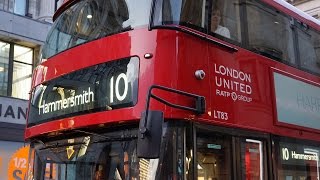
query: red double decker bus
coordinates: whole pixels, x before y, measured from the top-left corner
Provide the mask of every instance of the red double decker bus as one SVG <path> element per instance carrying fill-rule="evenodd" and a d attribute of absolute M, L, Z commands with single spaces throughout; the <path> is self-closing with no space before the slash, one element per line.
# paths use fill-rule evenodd
<path fill-rule="evenodd" d="M 122 179 L 187 179 L 212 180 L 241 179 L 254 180 L 271 179 L 290 180 L 319 179 L 320 133 L 320 23 L 281 0 L 83 0 L 68 0 L 60 7 L 54 16 L 54 23 L 42 51 L 42 61 L 34 70 L 25 139 L 30 143 L 30 160 L 27 179 L 91 180 Z"/>

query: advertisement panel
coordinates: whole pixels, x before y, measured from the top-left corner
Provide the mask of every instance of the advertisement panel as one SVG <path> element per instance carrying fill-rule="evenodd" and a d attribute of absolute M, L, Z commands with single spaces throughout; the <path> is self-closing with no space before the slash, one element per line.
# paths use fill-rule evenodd
<path fill-rule="evenodd" d="M 320 87 L 312 84 L 308 83 L 274 72 L 275 91 L 276 99 L 277 116 L 278 122 L 310 128 L 316 129 L 320 130 Z"/>

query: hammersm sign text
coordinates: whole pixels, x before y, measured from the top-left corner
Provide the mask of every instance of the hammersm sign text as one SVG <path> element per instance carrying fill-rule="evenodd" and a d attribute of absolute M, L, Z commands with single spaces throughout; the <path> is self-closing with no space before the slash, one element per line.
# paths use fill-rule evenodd
<path fill-rule="evenodd" d="M 57 111 L 70 108 L 81 105 L 87 104 L 93 102 L 94 102 L 94 93 L 89 87 L 88 90 L 89 91 L 83 91 L 83 93 L 78 95 L 73 96 L 56 101 L 47 103 L 46 103 L 44 99 L 43 102 L 39 107 L 39 115 Z"/>
<path fill-rule="evenodd" d="M 282 159 L 287 161 L 291 159 L 300 160 L 309 160 L 316 161 L 320 160 L 318 158 L 318 154 L 315 153 L 313 154 L 298 153 L 295 151 L 289 151 L 288 148 L 282 148 Z"/>

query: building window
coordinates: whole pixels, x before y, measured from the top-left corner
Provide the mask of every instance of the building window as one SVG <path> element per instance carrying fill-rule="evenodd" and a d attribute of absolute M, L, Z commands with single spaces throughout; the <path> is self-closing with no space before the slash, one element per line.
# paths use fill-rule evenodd
<path fill-rule="evenodd" d="M 31 88 L 31 83 L 33 63 L 33 59 L 34 53 L 32 48 L 25 47 L 18 45 L 4 42 L 0 41 L 0 95 L 5 96 L 11 96 L 16 98 L 25 99 L 29 99 L 29 92 Z"/>
<path fill-rule="evenodd" d="M 6 96 L 7 94 L 8 74 L 9 58 L 9 54 L 10 44 L 3 42 L 0 41 L 0 95 Z"/>
<path fill-rule="evenodd" d="M 33 55 L 33 50 L 30 48 L 14 45 L 14 50 L 13 71 L 12 92 L 12 96 L 18 98 L 24 99 L 28 99 L 29 97 L 29 92 L 31 88 L 32 67 Z"/>
<path fill-rule="evenodd" d="M 21 15 L 24 15 L 22 16 L 26 15 L 26 0 L 15 0 L 14 3 L 15 3 L 14 6 L 14 13 Z"/>

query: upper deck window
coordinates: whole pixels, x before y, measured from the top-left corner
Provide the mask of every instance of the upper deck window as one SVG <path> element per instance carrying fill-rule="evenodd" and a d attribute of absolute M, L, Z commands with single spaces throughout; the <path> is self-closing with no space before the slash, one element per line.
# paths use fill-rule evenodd
<path fill-rule="evenodd" d="M 200 30 L 205 31 L 205 24 L 207 17 L 206 10 L 205 12 L 206 2 L 205 0 L 157 0 L 154 12 L 153 24 L 154 26 L 165 25 L 181 25 L 186 26 Z"/>
<path fill-rule="evenodd" d="M 240 28 L 241 24 L 240 17 L 240 5 L 239 0 L 213 0 L 210 4 L 208 24 L 209 29 L 209 33 L 214 36 L 221 38 L 230 39 L 234 41 L 239 42 L 241 41 L 241 33 Z"/>
<path fill-rule="evenodd" d="M 295 64 L 295 60 L 293 31 L 291 27 L 292 23 L 292 20 L 274 9 L 263 4 L 258 3 L 257 1 L 248 0 L 246 1 L 247 17 L 248 26 L 249 48 L 252 50 L 270 58 L 283 61 L 289 64 Z"/>
<path fill-rule="evenodd" d="M 239 42 L 241 41 L 240 20 L 240 8 L 238 0 L 233 1 L 229 0 L 157 0 L 154 12 L 153 22 L 152 26 L 184 26 L 195 29 L 219 38 L 228 39 Z"/>
<path fill-rule="evenodd" d="M 149 15 L 151 3 L 151 0 L 84 0 L 72 6 L 61 14 L 55 21 L 54 25 L 49 33 L 42 52 L 42 57 L 45 59 L 50 57 L 62 51 L 80 44 L 93 40 L 117 33 L 130 30 L 137 27 L 147 25 L 149 20 Z"/>
<path fill-rule="evenodd" d="M 298 41 L 299 54 L 300 66 L 304 69 L 308 70 L 312 72 L 320 74 L 320 38 L 319 33 L 318 33 L 312 29 L 311 30 L 308 26 L 301 24 L 299 24 L 297 29 Z"/>

